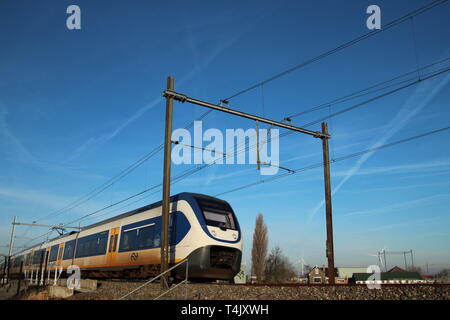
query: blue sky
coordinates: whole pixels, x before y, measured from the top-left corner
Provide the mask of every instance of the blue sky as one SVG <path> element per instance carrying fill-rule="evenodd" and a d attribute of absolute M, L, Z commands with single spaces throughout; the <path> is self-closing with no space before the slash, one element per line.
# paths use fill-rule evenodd
<path fill-rule="evenodd" d="M 174 1 L 167 3 L 152 1 L 2 1 L 0 8 L 0 245 L 8 244 L 13 215 L 23 222 L 34 221 L 61 208 L 97 187 L 163 142 L 165 102 L 161 96 L 168 75 L 175 76 L 175 89 L 198 99 L 214 102 L 366 33 L 366 7 L 374 3 L 381 7 L 382 25 L 429 3 L 425 0 L 403 1 Z M 371 254 L 383 248 L 396 251 L 413 249 L 416 266 L 430 264 L 432 270 L 450 266 L 450 166 L 449 131 L 333 164 L 331 168 L 336 262 L 337 266 L 365 266 L 378 262 Z M 450 4 L 446 3 L 413 19 L 417 51 L 415 55 L 411 21 L 406 22 L 232 100 L 230 107 L 279 120 L 287 116 L 449 57 L 450 53 Z M 244 231 L 244 260 L 248 266 L 255 215 L 263 213 L 269 229 L 270 248 L 278 244 L 293 262 L 303 258 L 312 265 L 326 264 L 322 169 L 318 168 L 223 196 L 234 208 Z M 329 125 L 331 134 L 330 151 L 332 158 L 338 157 L 447 126 L 449 121 L 450 76 L 446 73 L 331 119 Z M 40 222 L 54 224 L 68 222 L 163 181 L 161 152 L 131 174 L 83 205 Z M 253 165 L 217 165 L 201 171 L 172 186 L 172 194 L 187 191 L 213 195 L 262 179 Z M 321 161 L 321 142 L 306 135 L 292 134 L 280 140 L 280 164 L 294 170 Z M 203 120 L 203 128 L 253 128 L 253 122 L 214 112 Z M 198 106 L 174 103 L 174 129 L 183 127 L 206 111 Z M 118 206 L 81 222 L 85 225 L 161 199 L 159 191 L 138 202 Z M 368 98 L 368 96 L 295 118 L 293 124 L 300 126 Z M 80 5 L 82 30 L 66 29 L 66 8 L 72 4 Z M 24 245 L 47 230 L 18 227 L 16 244 Z M 193 166 L 174 165 L 171 172 L 175 175 Z M 387 263 L 403 266 L 403 258 L 392 256 Z M 448 62 L 424 71 L 428 72 L 448 66 Z M 319 124 L 308 129 L 319 130 Z"/>

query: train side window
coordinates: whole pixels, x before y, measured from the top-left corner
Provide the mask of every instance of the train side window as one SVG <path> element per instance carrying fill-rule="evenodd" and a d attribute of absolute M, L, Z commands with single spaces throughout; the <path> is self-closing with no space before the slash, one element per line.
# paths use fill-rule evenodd
<path fill-rule="evenodd" d="M 49 262 L 53 262 L 56 261 L 58 252 L 58 245 L 55 245 L 51 247 L 49 257 Z"/>
<path fill-rule="evenodd" d="M 76 252 L 75 256 L 76 258 L 81 257 L 83 256 L 85 248 L 85 242 L 84 242 L 80 240 L 79 239 L 76 245 Z"/>
<path fill-rule="evenodd" d="M 122 249 L 124 250 L 128 250 L 130 249 L 129 236 L 128 234 L 124 233 L 122 237 L 123 241 Z"/>
<path fill-rule="evenodd" d="M 87 242 L 86 251 L 86 256 L 91 256 L 96 255 L 99 249 L 99 244 L 98 239 L 94 238 L 95 239 L 90 239 L 88 243 Z"/>
<path fill-rule="evenodd" d="M 97 250 L 96 254 L 98 255 L 100 254 L 104 254 L 106 253 L 108 237 L 106 234 L 106 236 L 102 235 L 104 236 L 100 236 L 97 241 Z"/>
<path fill-rule="evenodd" d="M 158 233 L 155 233 L 153 244 L 153 247 L 157 248 L 160 247 L 160 233 L 156 232 Z"/>
<path fill-rule="evenodd" d="M 87 256 L 93 256 L 98 254 L 100 248 L 99 245 L 99 240 L 97 239 L 91 239 L 89 243 L 89 247 L 88 251 Z"/>
<path fill-rule="evenodd" d="M 122 243 L 122 247 L 121 249 L 125 251 L 130 250 L 134 250 L 136 246 L 137 234 L 137 230 L 132 230 L 130 231 L 125 231 L 122 236 L 123 241 Z"/>
<path fill-rule="evenodd" d="M 41 250 L 36 251 L 34 255 L 34 259 L 33 263 L 38 265 L 42 262 L 43 263 L 45 263 L 44 258 L 45 260 L 45 249 L 41 249 Z"/>
<path fill-rule="evenodd" d="M 63 258 L 64 260 L 71 259 L 73 258 L 75 249 L 75 240 L 73 240 L 66 242 L 66 244 L 64 250 Z"/>
<path fill-rule="evenodd" d="M 147 249 L 153 247 L 154 235 L 153 237 L 155 223 L 150 219 L 149 219 L 123 227 L 120 238 L 120 242 L 118 244 L 119 252 Z"/>
<path fill-rule="evenodd" d="M 91 256 L 96 254 L 97 248 L 97 243 L 96 239 L 89 239 L 85 244 L 84 256 Z"/>
<path fill-rule="evenodd" d="M 138 248 L 141 249 L 150 248 L 153 246 L 154 236 L 154 228 L 153 226 L 150 226 L 139 229 L 138 244 Z"/>
<path fill-rule="evenodd" d="M 91 239 L 86 243 L 86 247 L 85 256 L 92 256 L 97 254 L 98 248 L 98 240 L 96 239 Z"/>
<path fill-rule="evenodd" d="M 33 265 L 37 265 L 40 264 L 41 257 L 42 251 L 40 250 L 38 250 L 34 252 L 33 257 Z"/>

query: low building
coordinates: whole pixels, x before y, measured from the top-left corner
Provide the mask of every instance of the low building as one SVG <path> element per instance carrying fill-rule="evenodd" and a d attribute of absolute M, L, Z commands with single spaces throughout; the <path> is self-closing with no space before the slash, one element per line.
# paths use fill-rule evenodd
<path fill-rule="evenodd" d="M 348 278 L 336 277 L 335 278 L 335 284 L 347 284 L 349 283 L 349 279 Z"/>
<path fill-rule="evenodd" d="M 328 270 L 329 269 L 324 266 L 320 267 L 316 266 L 312 268 L 308 274 L 309 283 L 312 284 L 323 284 L 328 283 Z M 338 275 L 338 271 L 336 267 L 335 270 L 335 283 Z"/>
<path fill-rule="evenodd" d="M 338 272 L 338 277 L 341 278 L 345 279 L 346 283 L 348 283 L 350 279 L 352 279 L 354 273 L 365 273 L 367 272 L 367 268 L 363 267 L 339 267 L 337 268 Z"/>
<path fill-rule="evenodd" d="M 382 272 L 377 275 L 373 273 L 354 273 L 353 277 L 351 282 L 358 284 L 404 284 L 425 283 L 427 280 L 422 279 L 418 272 Z"/>

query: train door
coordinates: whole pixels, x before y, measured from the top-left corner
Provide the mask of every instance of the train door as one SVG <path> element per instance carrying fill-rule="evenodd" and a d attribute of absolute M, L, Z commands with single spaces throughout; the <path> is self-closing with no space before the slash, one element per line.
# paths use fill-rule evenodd
<path fill-rule="evenodd" d="M 62 261 L 64 249 L 64 243 L 60 243 L 59 245 L 59 249 L 56 262 L 55 264 L 57 268 L 63 267 L 62 266 Z"/>
<path fill-rule="evenodd" d="M 62 273 L 63 264 L 63 260 L 62 260 L 64 252 L 64 242 L 59 244 L 58 255 L 56 258 L 55 267 L 56 272 L 55 273 L 59 275 L 60 274 Z"/>
<path fill-rule="evenodd" d="M 118 245 L 118 237 L 120 228 L 118 227 L 111 229 L 109 240 L 109 243 L 107 255 L 107 266 L 108 264 L 110 266 L 114 264 Z"/>
<path fill-rule="evenodd" d="M 43 268 L 46 269 L 48 269 L 50 257 L 50 248 L 52 247 L 48 247 L 48 249 L 47 247 L 45 251 L 44 255 L 45 253 L 44 259 L 45 259 Z"/>
<path fill-rule="evenodd" d="M 44 254 L 44 259 L 43 272 L 42 277 L 43 275 L 43 283 L 45 283 L 47 281 L 47 283 L 49 283 L 50 277 L 50 270 L 49 266 L 50 256 L 50 251 L 51 247 L 47 247 Z M 47 277 L 47 280 L 44 280 L 46 279 Z"/>

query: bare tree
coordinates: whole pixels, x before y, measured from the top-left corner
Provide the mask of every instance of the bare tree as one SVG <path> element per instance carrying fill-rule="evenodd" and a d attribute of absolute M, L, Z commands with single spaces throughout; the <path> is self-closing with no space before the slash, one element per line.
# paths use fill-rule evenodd
<path fill-rule="evenodd" d="M 300 270 L 299 276 L 302 277 L 308 277 L 308 275 L 312 269 L 312 266 L 311 266 L 307 264 L 305 265 L 304 265 L 303 269 L 304 273 L 302 274 Z"/>
<path fill-rule="evenodd" d="M 270 254 L 267 259 L 266 264 L 266 270 L 265 274 L 266 278 L 266 282 L 273 283 L 281 283 L 286 282 L 290 279 L 296 275 L 295 269 L 292 264 L 288 259 L 288 258 L 284 256 L 280 248 L 278 247 L 273 248 Z"/>
<path fill-rule="evenodd" d="M 264 274 L 265 269 L 268 246 L 268 232 L 267 227 L 264 222 L 263 216 L 260 212 L 257 217 L 253 236 L 252 259 L 252 273 L 255 275 L 258 282 L 262 282 Z"/>
<path fill-rule="evenodd" d="M 443 269 L 438 273 L 437 273 L 435 278 L 442 282 L 447 282 L 450 274 L 450 269 Z"/>

